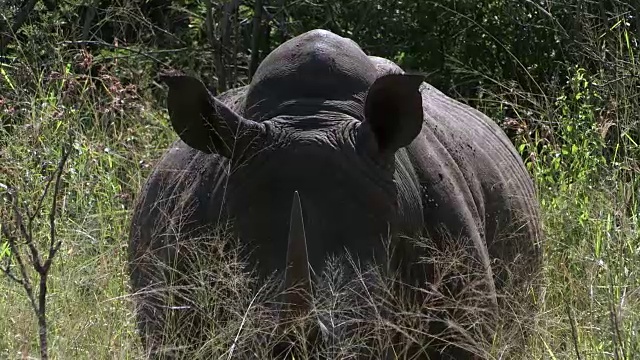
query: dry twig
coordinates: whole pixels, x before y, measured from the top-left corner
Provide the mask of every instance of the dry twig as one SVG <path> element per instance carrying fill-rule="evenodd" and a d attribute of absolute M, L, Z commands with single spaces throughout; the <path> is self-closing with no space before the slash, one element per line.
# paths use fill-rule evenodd
<path fill-rule="evenodd" d="M 10 250 L 9 259 L 14 261 L 20 273 L 15 275 L 12 271 L 11 260 L 6 265 L 0 266 L 0 270 L 10 279 L 21 285 L 24 289 L 30 302 L 32 308 L 38 320 L 40 353 L 41 359 L 48 359 L 46 308 L 47 282 L 49 271 L 54 258 L 61 246 L 62 242 L 56 238 L 56 229 L 55 225 L 57 206 L 57 200 L 60 190 L 61 177 L 66 162 L 70 154 L 68 146 L 62 149 L 62 155 L 55 172 L 49 178 L 33 212 L 26 211 L 27 215 L 26 222 L 18 203 L 18 196 L 15 190 L 9 189 L 5 195 L 12 217 L 13 227 L 4 222 L 0 225 L 1 233 Z M 53 182 L 54 184 L 51 207 L 49 215 L 49 239 L 47 253 L 44 260 L 33 236 L 34 220 L 42 210 L 44 201 Z M 33 283 L 28 271 L 30 265 L 38 275 L 38 291 L 34 294 Z M 22 256 L 23 246 L 27 249 L 28 255 L 27 260 Z"/>

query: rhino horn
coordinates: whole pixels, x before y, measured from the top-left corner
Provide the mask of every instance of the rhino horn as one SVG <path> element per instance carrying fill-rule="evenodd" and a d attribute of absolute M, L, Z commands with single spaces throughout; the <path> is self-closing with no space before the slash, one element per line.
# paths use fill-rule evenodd
<path fill-rule="evenodd" d="M 284 287 L 285 291 L 282 296 L 282 305 L 292 311 L 285 311 L 281 313 L 281 319 L 288 317 L 287 313 L 300 314 L 309 311 L 312 305 L 309 297 L 311 294 L 311 282 L 303 217 L 300 199 L 298 191 L 294 192 L 290 221 L 290 227 L 288 241 L 288 246 L 286 259 L 285 280 Z"/>

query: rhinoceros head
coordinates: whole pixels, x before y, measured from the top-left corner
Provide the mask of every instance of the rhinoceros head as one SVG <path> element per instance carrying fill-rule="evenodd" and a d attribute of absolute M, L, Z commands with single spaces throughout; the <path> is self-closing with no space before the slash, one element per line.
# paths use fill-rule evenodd
<path fill-rule="evenodd" d="M 239 237 L 253 242 L 261 248 L 254 253 L 261 267 L 269 271 L 283 268 L 286 262 L 285 287 L 297 285 L 299 291 L 287 292 L 283 300 L 295 314 L 309 310 L 312 306 L 305 293 L 310 293 L 310 271 L 323 267 L 325 255 L 347 250 L 364 259 L 383 254 L 382 238 L 399 233 L 418 232 L 422 226 L 422 211 L 415 173 L 397 159 L 406 155 L 403 151 L 421 132 L 423 121 L 422 97 L 419 90 L 423 76 L 393 73 L 379 76 L 374 63 L 351 41 L 326 32 L 315 32 L 295 39 L 274 50 L 258 69 L 256 77 L 245 93 L 243 106 L 233 106 L 213 96 L 200 80 L 186 75 L 170 75 L 162 78 L 169 85 L 168 106 L 171 124 L 184 143 L 204 153 L 221 156 L 231 162 L 224 201 Z"/>
<path fill-rule="evenodd" d="M 422 99 L 419 90 L 422 76 L 399 74 L 389 74 L 375 79 L 365 93 L 359 118 L 333 109 L 358 100 L 326 102 L 321 99 L 299 99 L 300 108 L 306 108 L 304 114 L 280 115 L 264 119 L 245 118 L 240 110 L 233 109 L 209 93 L 204 84 L 195 78 L 183 74 L 163 78 L 169 86 L 168 109 L 172 126 L 182 140 L 191 147 L 205 153 L 219 155 L 230 160 L 232 168 L 226 191 L 225 201 L 242 236 L 263 245 L 267 267 L 281 268 L 279 252 L 284 249 L 293 192 L 299 190 L 307 226 L 307 239 L 311 254 L 323 254 L 348 248 L 358 253 L 371 247 L 372 237 L 389 235 L 395 225 L 415 227 L 421 224 L 422 218 L 417 181 L 409 166 L 400 166 L 396 158 L 406 156 L 402 148 L 410 144 L 420 133 L 423 124 Z"/>

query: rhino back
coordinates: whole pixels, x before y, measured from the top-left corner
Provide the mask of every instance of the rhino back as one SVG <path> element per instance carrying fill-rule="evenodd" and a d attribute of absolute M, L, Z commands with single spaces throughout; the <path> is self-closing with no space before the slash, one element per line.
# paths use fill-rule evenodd
<path fill-rule="evenodd" d="M 478 247 L 486 245 L 488 258 L 497 258 L 511 263 L 519 254 L 536 262 L 540 260 L 539 240 L 541 235 L 538 204 L 533 182 L 515 148 L 499 126 L 484 114 L 447 96 L 428 84 L 423 84 L 422 92 L 425 121 L 421 134 L 408 148 L 409 156 L 416 169 L 424 193 L 423 206 L 426 227 L 433 236 L 443 227 L 453 233 L 448 235 L 474 238 Z"/>

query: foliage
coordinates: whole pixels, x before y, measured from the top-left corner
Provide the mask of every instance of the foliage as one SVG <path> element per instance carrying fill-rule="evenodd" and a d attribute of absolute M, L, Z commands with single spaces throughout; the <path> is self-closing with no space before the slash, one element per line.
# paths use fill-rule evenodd
<path fill-rule="evenodd" d="M 553 105 L 552 111 L 553 127 L 553 141 L 549 141 L 538 133 L 536 137 L 539 142 L 523 143 L 519 146 L 520 153 L 524 153 L 527 148 L 537 148 L 535 161 L 528 164 L 535 167 L 534 172 L 539 180 L 545 183 L 558 185 L 570 183 L 576 181 L 593 181 L 597 179 L 606 165 L 606 160 L 604 156 L 605 144 L 600 122 L 597 116 L 602 106 L 602 99 L 586 76 L 584 69 L 575 67 L 571 78 L 566 87 L 559 95 Z"/>

